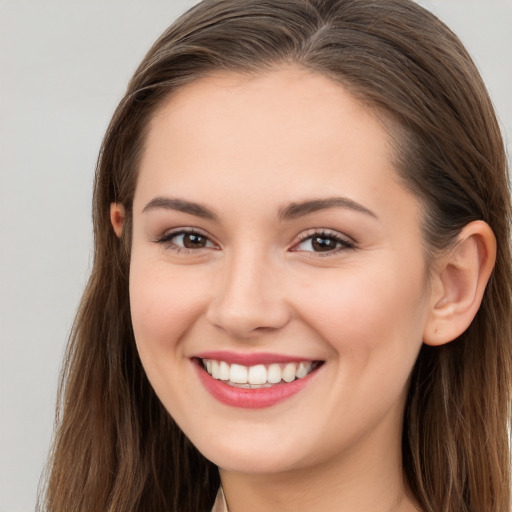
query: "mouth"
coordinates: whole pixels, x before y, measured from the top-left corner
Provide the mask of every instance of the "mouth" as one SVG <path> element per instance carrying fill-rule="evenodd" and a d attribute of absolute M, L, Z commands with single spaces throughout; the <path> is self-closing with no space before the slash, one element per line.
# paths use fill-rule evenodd
<path fill-rule="evenodd" d="M 299 358 L 295 360 L 289 357 L 270 354 L 262 354 L 244 355 L 221 352 L 210 352 L 192 358 L 195 367 L 200 381 L 208 392 L 218 401 L 225 405 L 238 408 L 251 409 L 257 409 L 273 406 L 291 397 L 310 385 L 325 362 L 320 360 L 307 360 Z"/>
<path fill-rule="evenodd" d="M 280 363 L 264 364 L 258 364 L 249 366 L 213 359 L 199 359 L 204 370 L 215 380 L 221 381 L 230 386 L 246 389 L 261 389 L 292 382 L 304 378 L 319 367 L 323 361 L 307 361 Z"/>

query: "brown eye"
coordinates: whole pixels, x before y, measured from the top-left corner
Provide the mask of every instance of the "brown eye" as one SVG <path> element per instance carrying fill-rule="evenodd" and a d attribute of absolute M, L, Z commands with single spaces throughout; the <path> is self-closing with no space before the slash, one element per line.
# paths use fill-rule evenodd
<path fill-rule="evenodd" d="M 157 240 L 157 243 L 164 244 L 177 251 L 181 249 L 192 250 L 197 250 L 207 248 L 216 248 L 216 246 L 207 236 L 195 231 L 185 231 L 181 230 L 166 234 L 161 238 Z"/>
<path fill-rule="evenodd" d="M 339 242 L 331 237 L 321 236 L 316 236 L 311 239 L 311 245 L 314 251 L 319 252 L 331 251 L 337 249 Z"/>
<path fill-rule="evenodd" d="M 194 233 L 185 233 L 181 235 L 182 239 L 182 245 L 186 248 L 190 249 L 203 248 L 207 246 L 208 239 L 200 234 Z"/>
<path fill-rule="evenodd" d="M 335 254 L 344 249 L 351 249 L 355 247 L 353 242 L 349 239 L 347 239 L 340 234 L 320 231 L 320 232 L 314 232 L 303 238 L 300 243 L 293 247 L 292 251 L 297 251 L 314 254 L 324 253 L 326 255 Z"/>

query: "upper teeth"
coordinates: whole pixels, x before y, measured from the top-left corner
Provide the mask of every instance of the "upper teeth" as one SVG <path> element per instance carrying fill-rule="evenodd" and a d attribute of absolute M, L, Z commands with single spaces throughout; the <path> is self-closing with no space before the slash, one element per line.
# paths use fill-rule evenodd
<path fill-rule="evenodd" d="M 260 364 L 249 367 L 237 364 L 229 364 L 224 361 L 220 361 L 209 359 L 203 359 L 203 364 L 208 373 L 215 379 L 225 381 L 229 384 L 234 385 L 243 385 L 259 387 L 266 387 L 283 381 L 288 382 L 305 377 L 314 367 L 314 362 L 307 362 L 279 364 L 277 363 L 266 365 Z"/>

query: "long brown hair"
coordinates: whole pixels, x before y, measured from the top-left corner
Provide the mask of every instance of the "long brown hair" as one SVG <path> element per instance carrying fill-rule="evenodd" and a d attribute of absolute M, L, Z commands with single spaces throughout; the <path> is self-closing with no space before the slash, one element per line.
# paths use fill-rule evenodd
<path fill-rule="evenodd" d="M 409 490 L 425 512 L 510 512 L 510 452 L 508 430 L 511 400 L 511 297 L 510 206 L 505 150 L 491 102 L 472 60 L 456 36 L 432 14 L 408 0 L 204 0 L 178 19 L 154 44 L 135 73 L 106 133 L 98 162 L 94 194 L 94 267 L 76 318 L 65 360 L 57 418 L 57 430 L 49 466 L 46 493 L 41 508 L 52 512 L 205 511 L 211 507 L 219 482 L 217 468 L 196 451 L 167 413 L 152 390 L 137 355 L 131 326 L 128 292 L 132 204 L 146 128 L 153 113 L 174 90 L 214 71 L 260 72 L 284 63 L 292 63 L 335 79 L 371 108 L 385 113 L 396 150 L 396 166 L 404 183 L 423 203 L 425 247 L 432 253 L 447 246 L 467 223 L 481 218 L 492 227 L 498 242 L 497 261 L 477 317 L 460 339 L 439 348 L 423 346 L 412 374 L 404 421 L 402 450 L 404 474 Z M 121 241 L 116 237 L 110 223 L 109 210 L 111 202 L 123 203 L 127 215 Z"/>

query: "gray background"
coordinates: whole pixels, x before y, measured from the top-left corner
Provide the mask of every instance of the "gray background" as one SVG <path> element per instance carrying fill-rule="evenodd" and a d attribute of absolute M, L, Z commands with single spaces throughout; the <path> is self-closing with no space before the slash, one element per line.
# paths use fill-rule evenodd
<path fill-rule="evenodd" d="M 92 179 L 98 150 L 106 126 L 131 74 L 152 42 L 177 15 L 193 4 L 195 0 L 102 0 L 74 1 L 0 0 L 0 419 L 0 512 L 30 511 L 34 509 L 38 482 L 44 463 L 52 433 L 56 387 L 61 358 L 77 305 L 90 268 L 91 246 L 90 204 Z M 427 0 L 420 3 L 429 7 L 456 31 L 472 53 L 486 81 L 503 126 L 510 156 L 512 152 L 512 0 Z"/>

